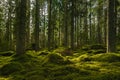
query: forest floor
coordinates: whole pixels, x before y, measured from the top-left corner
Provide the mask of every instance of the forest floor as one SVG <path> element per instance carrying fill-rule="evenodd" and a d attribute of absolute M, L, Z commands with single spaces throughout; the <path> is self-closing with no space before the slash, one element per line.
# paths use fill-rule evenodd
<path fill-rule="evenodd" d="M 43 51 L 37 52 L 33 51 L 29 51 L 24 54 L 20 56 L 16 56 L 13 52 L 1 52 L 0 55 L 0 80 L 120 80 L 120 53 L 96 53 L 98 54 L 93 53 L 89 53 L 85 51 L 73 51 L 75 52 L 69 51 L 60 51 L 63 49 L 56 49 L 56 50 L 49 52 L 45 50 Z M 70 54 L 68 55 L 63 55 L 65 54 Z"/>

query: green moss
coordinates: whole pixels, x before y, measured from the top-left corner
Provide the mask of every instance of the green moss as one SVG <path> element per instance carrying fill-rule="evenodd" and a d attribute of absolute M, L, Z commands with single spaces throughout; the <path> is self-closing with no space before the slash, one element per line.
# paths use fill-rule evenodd
<path fill-rule="evenodd" d="M 11 56 L 15 53 L 12 51 L 7 51 L 3 52 L 0 52 L 0 56 Z"/>
<path fill-rule="evenodd" d="M 58 64 L 64 61 L 64 59 L 61 55 L 53 53 L 52 53 L 48 55 L 48 58 L 50 62 L 54 63 L 58 63 Z"/>
<path fill-rule="evenodd" d="M 39 55 L 38 53 L 38 56 L 44 55 L 48 55 L 49 53 L 50 52 L 43 51 L 42 52 L 41 51 Z"/>
<path fill-rule="evenodd" d="M 23 68 L 23 66 L 19 63 L 13 62 L 8 64 L 7 64 L 3 66 L 0 70 L 1 71 L 0 74 L 3 75 L 9 75 L 13 73 L 21 71 Z"/>
<path fill-rule="evenodd" d="M 101 53 L 106 53 L 106 47 L 103 45 L 99 44 L 95 44 L 93 45 L 88 45 L 83 47 L 82 50 L 88 53 L 98 54 Z"/>
<path fill-rule="evenodd" d="M 63 64 L 61 65 L 72 63 L 70 61 L 66 59 L 58 53 L 51 53 L 47 55 L 43 60 L 43 64 L 47 64 L 51 63 L 56 64 L 61 64 L 59 65 Z"/>
<path fill-rule="evenodd" d="M 25 54 L 19 56 L 13 55 L 15 56 L 9 56 L 9 58 L 5 56 L 1 56 L 0 59 L 0 73 L 2 77 L 0 79 L 1 79 L 5 77 L 8 77 L 4 79 L 11 78 L 11 80 L 120 80 L 119 73 L 120 75 L 120 67 L 119 63 L 120 59 L 120 54 L 113 53 L 105 54 L 94 54 L 84 53 L 86 54 L 80 53 L 75 54 L 77 55 L 69 56 L 62 56 L 61 54 L 57 53 L 52 53 L 40 55 L 39 54 L 45 51 L 37 52 L 32 52 L 32 51 Z M 94 51 L 96 51 L 95 49 Z"/>
<path fill-rule="evenodd" d="M 61 47 L 58 48 L 54 50 L 53 49 L 53 53 L 60 53 L 60 52 L 65 50 L 67 48 Z"/>
<path fill-rule="evenodd" d="M 104 45 L 98 44 L 93 44 L 95 45 L 91 45 L 90 48 L 91 49 L 97 50 L 102 49 L 106 49 Z"/>
<path fill-rule="evenodd" d="M 79 56 L 78 60 L 79 58 L 79 61 L 91 61 L 91 57 L 87 54 L 82 54 L 84 55 Z"/>
<path fill-rule="evenodd" d="M 12 79 L 10 80 L 25 80 L 25 79 L 24 75 L 13 75 Z"/>
<path fill-rule="evenodd" d="M 31 59 L 35 60 L 32 58 L 36 58 L 28 54 L 23 54 L 21 55 L 15 55 L 13 56 L 13 60 L 11 61 L 23 62 L 27 62 L 33 60 Z"/>
<path fill-rule="evenodd" d="M 93 60 L 97 61 L 101 61 L 112 62 L 119 62 L 120 60 L 120 55 L 115 53 L 107 53 L 105 54 L 99 54 L 92 56 Z"/>
<path fill-rule="evenodd" d="M 45 80 L 45 77 L 40 75 L 32 75 L 28 77 L 24 80 Z"/>
<path fill-rule="evenodd" d="M 49 74 L 45 72 L 41 69 L 33 71 L 32 71 L 26 74 L 25 76 L 25 80 L 45 80 L 46 77 L 45 76 L 46 73 L 47 75 Z"/>
<path fill-rule="evenodd" d="M 102 73 L 104 74 L 100 74 L 95 77 L 92 78 L 95 80 L 120 80 L 120 78 L 119 74 L 115 73 L 117 74 L 111 73 Z"/>

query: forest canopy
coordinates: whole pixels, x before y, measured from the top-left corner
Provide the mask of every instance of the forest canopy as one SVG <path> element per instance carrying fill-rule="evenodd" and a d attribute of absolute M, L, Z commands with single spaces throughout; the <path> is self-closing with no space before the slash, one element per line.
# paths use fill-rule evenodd
<path fill-rule="evenodd" d="M 114 52 L 116 51 L 116 47 L 120 44 L 120 17 L 119 19 L 120 14 L 119 9 L 120 11 L 120 1 L 118 0 L 105 0 L 107 1 L 101 0 L 95 0 L 97 1 L 91 0 L 76 0 L 72 1 L 68 0 L 16 0 L 1 0 L 0 3 L 0 51 L 11 50 L 17 51 L 18 55 L 20 53 L 24 53 L 26 49 L 33 49 L 37 51 L 41 49 L 45 49 L 46 47 L 49 51 L 50 50 L 60 47 L 64 47 L 73 49 L 80 48 L 81 48 L 87 45 L 100 44 L 106 46 L 106 51 L 109 52 Z"/>

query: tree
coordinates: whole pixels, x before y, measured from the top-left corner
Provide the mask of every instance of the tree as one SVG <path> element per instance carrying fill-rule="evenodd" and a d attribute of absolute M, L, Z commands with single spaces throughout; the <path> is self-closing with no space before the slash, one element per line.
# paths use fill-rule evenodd
<path fill-rule="evenodd" d="M 16 24 L 17 24 L 16 27 L 17 32 L 16 30 L 17 33 L 16 34 L 16 52 L 18 55 L 26 53 L 25 52 L 25 41 L 26 35 L 25 37 L 26 33 L 26 17 L 27 7 L 26 3 L 27 5 L 27 0 L 17 0 L 16 3 L 17 7 L 16 5 L 16 21 L 17 19 Z"/>
<path fill-rule="evenodd" d="M 51 50 L 51 47 L 52 43 L 51 45 L 52 40 L 51 39 L 52 34 L 51 30 L 52 32 L 51 19 L 51 12 L 52 8 L 51 5 L 52 7 L 51 3 L 52 5 L 52 0 L 49 0 L 48 3 L 48 9 L 49 7 L 48 12 L 48 20 L 49 18 L 48 25 L 48 50 Z"/>
<path fill-rule="evenodd" d="M 67 21 L 68 23 L 67 18 L 67 14 L 68 16 L 67 11 L 67 2 L 69 1 L 65 0 L 64 1 L 64 33 L 65 31 L 64 35 L 65 33 L 64 38 L 64 46 L 67 47 L 68 47 L 68 28 Z"/>
<path fill-rule="evenodd" d="M 39 35 L 40 27 L 39 29 L 40 19 L 40 13 L 39 15 L 40 11 L 40 0 L 36 0 L 36 4 L 35 17 L 35 25 L 34 32 L 35 36 L 34 34 L 35 47 L 35 50 L 38 51 L 39 50 L 39 46 L 40 42 Z"/>
<path fill-rule="evenodd" d="M 26 48 L 28 48 L 30 44 L 30 9 L 31 7 L 30 0 L 27 0 L 27 8 L 26 12 L 27 10 L 26 14 L 27 12 L 26 19 L 27 17 L 26 26 Z"/>
<path fill-rule="evenodd" d="M 9 0 L 7 1 L 7 10 L 6 10 L 7 12 L 6 13 L 7 14 L 7 18 L 6 18 L 6 25 L 5 25 L 6 26 L 6 31 L 5 31 L 5 42 L 6 44 L 5 45 L 6 45 L 6 50 L 13 50 L 13 44 L 15 44 L 13 43 L 13 37 L 12 36 L 13 36 L 13 21 L 14 21 L 14 17 L 12 15 L 14 15 L 14 8 L 16 8 L 14 7 L 15 4 L 14 4 L 14 0 Z M 8 10 L 8 11 L 7 10 Z"/>
<path fill-rule="evenodd" d="M 108 52 L 112 52 L 115 51 L 116 43 L 114 42 L 119 42 L 120 29 L 119 24 L 120 21 L 119 16 L 119 11 L 120 7 L 118 6 L 120 0 L 109 0 L 109 4 L 108 11 L 107 10 L 107 5 L 106 5 L 108 1 L 96 0 L 97 1 L 91 0 L 0 0 L 0 32 L 1 32 L 0 36 L 0 40 L 1 50 L 14 50 L 11 46 L 12 44 L 16 50 L 18 54 L 25 53 L 25 47 L 26 49 L 30 48 L 31 43 L 34 44 L 34 50 L 38 51 L 40 47 L 41 48 L 45 48 L 48 47 L 48 50 L 54 49 L 60 46 L 62 46 L 66 48 L 70 47 L 71 49 L 80 48 L 81 48 L 87 45 L 99 44 L 103 44 L 105 45 L 107 44 L 108 49 L 107 47 Z M 106 28 L 107 24 L 108 22 L 108 28 L 107 26 Z M 116 34 L 118 38 L 116 39 Z"/>
<path fill-rule="evenodd" d="M 71 2 L 72 5 L 71 6 L 72 13 L 71 11 L 71 49 L 74 49 L 74 5 L 75 7 L 74 3 L 75 4 L 73 0 Z"/>
<path fill-rule="evenodd" d="M 116 50 L 116 31 L 115 20 L 115 16 L 114 18 L 115 14 L 115 0 L 108 0 L 108 13 L 107 17 L 108 15 L 107 28 L 107 52 L 115 52 Z"/>

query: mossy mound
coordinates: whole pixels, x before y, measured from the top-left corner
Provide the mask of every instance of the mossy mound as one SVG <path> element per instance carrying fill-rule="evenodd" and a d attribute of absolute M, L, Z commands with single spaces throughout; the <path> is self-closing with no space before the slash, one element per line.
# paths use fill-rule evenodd
<path fill-rule="evenodd" d="M 78 75 L 81 76 L 86 76 L 90 74 L 90 72 L 89 71 L 80 69 L 73 66 L 67 66 L 69 65 L 65 66 L 62 66 L 52 69 L 49 74 L 50 74 L 49 78 L 52 80 L 71 80 L 75 77 L 78 77 Z"/>
<path fill-rule="evenodd" d="M 99 44 L 96 44 L 92 45 L 88 45 L 83 47 L 82 50 L 88 53 L 92 53 L 97 54 L 102 53 L 106 53 L 106 47 L 103 45 Z"/>
<path fill-rule="evenodd" d="M 105 54 L 99 54 L 92 56 L 92 59 L 96 61 L 100 61 L 113 62 L 119 62 L 120 60 L 120 54 L 112 53 L 107 53 Z"/>
<path fill-rule="evenodd" d="M 90 48 L 91 49 L 97 50 L 102 49 L 106 49 L 104 45 L 98 44 L 93 44 L 95 45 L 91 45 Z"/>
<path fill-rule="evenodd" d="M 43 62 L 43 64 L 49 63 L 58 64 L 67 64 L 72 63 L 68 60 L 67 60 L 62 56 L 58 53 L 51 53 L 47 55 Z"/>
<path fill-rule="evenodd" d="M 11 63 L 4 65 L 0 70 L 0 74 L 4 76 L 17 72 L 20 72 L 23 68 L 23 66 L 19 63 L 15 62 L 11 62 Z"/>
<path fill-rule="evenodd" d="M 75 80 L 120 80 L 120 78 L 119 74 L 108 73 L 100 74 L 98 72 L 98 74 L 91 76 L 85 76 L 87 77 L 82 76 L 77 78 L 78 79 L 72 79 Z"/>
<path fill-rule="evenodd" d="M 92 60 L 90 56 L 88 54 L 84 54 L 78 57 L 79 61 L 85 61 L 83 62 L 90 61 Z"/>
<path fill-rule="evenodd" d="M 45 78 L 45 74 L 49 75 L 49 74 L 45 72 L 41 69 L 40 70 L 32 71 L 26 74 L 25 76 L 25 80 L 45 80 L 46 76 Z"/>
<path fill-rule="evenodd" d="M 50 62 L 58 64 L 63 62 L 64 60 L 64 59 L 61 55 L 54 53 L 52 53 L 48 55 L 48 59 Z"/>
<path fill-rule="evenodd" d="M 45 77 L 40 75 L 32 75 L 28 77 L 24 80 L 45 80 Z"/>
<path fill-rule="evenodd" d="M 48 55 L 49 53 L 50 52 L 43 51 L 39 53 L 38 56 L 44 55 Z"/>
<path fill-rule="evenodd" d="M 118 72 L 118 75 L 117 73 L 113 73 L 109 72 L 110 73 L 104 73 L 94 76 L 90 77 L 94 80 L 120 80 L 120 76 Z M 90 78 L 89 76 L 88 78 Z"/>
<path fill-rule="evenodd" d="M 72 56 L 73 55 L 73 51 L 69 48 L 60 48 L 56 49 L 52 52 L 55 53 L 59 53 L 63 56 Z"/>
<path fill-rule="evenodd" d="M 73 55 L 73 51 L 69 48 L 66 49 L 60 52 L 61 55 L 64 56 L 72 56 Z"/>
<path fill-rule="evenodd" d="M 36 58 L 28 54 L 23 54 L 21 55 L 15 55 L 13 56 L 13 60 L 12 61 L 22 62 L 26 62 L 34 60 L 33 58 Z"/>
<path fill-rule="evenodd" d="M 85 62 L 92 61 L 96 61 L 109 62 L 119 62 L 120 60 L 120 54 L 114 53 L 108 53 L 102 54 L 104 53 L 98 54 L 91 54 L 85 53 L 87 54 L 80 55 L 79 57 L 72 59 L 74 63 L 76 60 L 77 62 L 81 61 Z"/>

